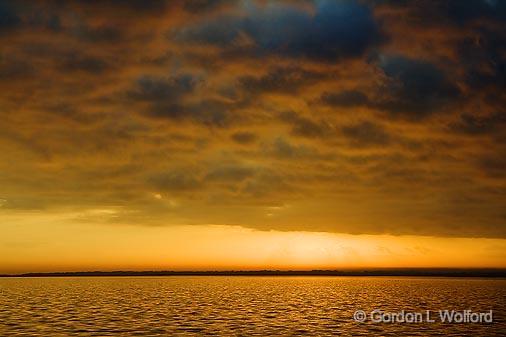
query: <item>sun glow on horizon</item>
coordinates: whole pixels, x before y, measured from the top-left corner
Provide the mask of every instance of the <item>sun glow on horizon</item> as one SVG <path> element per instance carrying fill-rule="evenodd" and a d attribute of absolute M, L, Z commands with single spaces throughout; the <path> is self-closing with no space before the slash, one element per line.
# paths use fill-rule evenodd
<path fill-rule="evenodd" d="M 26 215 L 17 219 L 13 217 L 9 219 L 10 226 L 6 226 L 6 235 L 0 238 L 0 273 L 15 273 L 45 271 L 126 270 L 159 270 L 292 269 L 376 268 L 391 267 L 506 267 L 506 240 L 500 239 L 454 238 L 420 236 L 358 235 L 318 232 L 288 231 L 261 231 L 238 226 L 208 225 L 151 226 L 101 225 L 88 223 L 66 224 L 63 219 L 50 216 L 26 223 Z"/>

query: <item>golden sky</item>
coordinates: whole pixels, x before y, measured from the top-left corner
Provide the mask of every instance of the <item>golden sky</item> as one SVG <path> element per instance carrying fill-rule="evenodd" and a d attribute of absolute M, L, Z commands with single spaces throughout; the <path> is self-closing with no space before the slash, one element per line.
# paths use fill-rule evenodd
<path fill-rule="evenodd" d="M 318 0 L 248 1 L 0 1 L 0 272 L 96 269 L 219 269 L 408 266 L 505 266 L 506 248 L 506 3 L 491 0 L 403 1 Z"/>

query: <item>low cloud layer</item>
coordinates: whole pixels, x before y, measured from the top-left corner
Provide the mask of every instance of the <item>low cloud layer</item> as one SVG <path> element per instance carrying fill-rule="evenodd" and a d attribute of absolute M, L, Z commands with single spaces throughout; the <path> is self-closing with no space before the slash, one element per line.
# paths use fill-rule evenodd
<path fill-rule="evenodd" d="M 376 234 L 380 233 L 470 237 L 506 237 L 506 105 L 505 86 L 506 6 L 500 1 L 393 2 L 385 1 L 107 1 L 0 1 L 0 214 L 21 214 L 28 211 L 39 214 L 84 212 L 96 216 L 96 223 L 159 226 L 206 224 L 240 225 L 258 229 L 320 231 Z"/>

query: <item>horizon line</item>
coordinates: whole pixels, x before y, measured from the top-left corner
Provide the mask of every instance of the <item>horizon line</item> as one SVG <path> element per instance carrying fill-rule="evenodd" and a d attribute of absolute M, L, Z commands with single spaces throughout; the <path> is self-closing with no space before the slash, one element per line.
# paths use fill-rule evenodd
<path fill-rule="evenodd" d="M 6 278 L 13 277 L 77 277 L 96 276 L 100 277 L 113 276 L 410 276 L 433 277 L 476 277 L 499 278 L 506 278 L 506 268 L 455 268 L 447 267 L 425 268 L 414 267 L 414 268 L 387 268 L 366 268 L 344 269 L 324 269 L 302 270 L 284 270 L 272 269 L 250 270 L 161 270 L 147 270 L 141 271 L 125 270 L 103 271 L 67 271 L 45 272 L 31 272 L 16 274 L 0 274 L 0 277 Z"/>

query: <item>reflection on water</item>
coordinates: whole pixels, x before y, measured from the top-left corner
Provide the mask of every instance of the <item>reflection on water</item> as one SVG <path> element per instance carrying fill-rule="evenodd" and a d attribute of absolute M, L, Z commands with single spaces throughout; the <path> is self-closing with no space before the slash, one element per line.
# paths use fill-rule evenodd
<path fill-rule="evenodd" d="M 385 336 L 408 335 L 431 336 L 439 335 L 500 336 L 506 331 L 506 280 L 431 278 L 372 278 L 326 277 L 183 277 L 26 278 L 0 279 L 0 336 L 199 336 L 206 335 L 229 336 L 293 336 L 364 335 Z M 437 310 L 453 310 L 494 311 L 494 323 L 394 323 L 358 323 L 353 320 L 353 313 L 359 309 L 369 312 L 375 309 L 381 309 L 389 312 Z"/>

